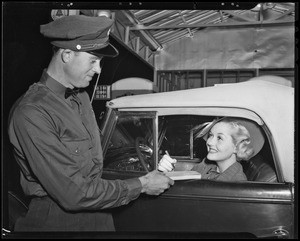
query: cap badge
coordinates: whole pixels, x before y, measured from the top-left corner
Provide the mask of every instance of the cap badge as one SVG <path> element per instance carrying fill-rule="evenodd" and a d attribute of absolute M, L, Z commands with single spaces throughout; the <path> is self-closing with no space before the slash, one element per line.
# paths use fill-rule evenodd
<path fill-rule="evenodd" d="M 81 45 L 77 44 L 79 45 L 76 45 L 76 47 L 79 51 L 81 49 Z"/>

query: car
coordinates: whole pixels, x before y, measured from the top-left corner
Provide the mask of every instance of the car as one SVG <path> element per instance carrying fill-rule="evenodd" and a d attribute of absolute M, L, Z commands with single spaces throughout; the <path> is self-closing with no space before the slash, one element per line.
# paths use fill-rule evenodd
<path fill-rule="evenodd" d="M 234 237 L 279 238 L 294 238 L 296 233 L 295 216 L 295 199 L 294 195 L 295 183 L 295 144 L 294 88 L 285 84 L 285 79 L 275 76 L 260 76 L 240 83 L 220 84 L 210 87 L 120 97 L 107 102 L 107 110 L 101 121 L 100 128 L 104 155 L 103 178 L 110 179 L 123 179 L 141 176 L 152 170 L 156 170 L 159 160 L 166 151 L 178 161 L 176 167 L 182 171 L 202 161 L 207 153 L 204 139 L 193 139 L 193 127 L 202 123 L 209 122 L 215 118 L 228 116 L 242 118 L 258 123 L 265 137 L 264 145 L 259 153 L 248 161 L 241 161 L 248 180 L 241 182 L 227 182 L 199 179 L 176 180 L 174 185 L 159 196 L 142 195 L 127 205 L 112 209 L 116 230 L 120 232 L 177 233 L 204 235 L 211 237 Z"/>

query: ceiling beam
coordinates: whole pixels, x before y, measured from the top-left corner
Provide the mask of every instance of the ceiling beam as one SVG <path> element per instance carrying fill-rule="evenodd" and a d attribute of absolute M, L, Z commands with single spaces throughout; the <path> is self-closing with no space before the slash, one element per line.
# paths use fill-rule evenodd
<path fill-rule="evenodd" d="M 291 9 L 285 12 L 279 16 L 275 17 L 271 19 L 269 19 L 273 21 L 283 17 L 289 14 L 294 12 L 296 10 L 293 9 Z"/>
<path fill-rule="evenodd" d="M 185 24 L 187 24 L 186 19 L 185 21 L 184 15 L 183 15 L 181 10 L 179 10 L 178 14 L 179 14 L 182 20 Z M 190 29 L 191 28 L 187 28 L 188 32 L 190 37 L 193 37 L 193 35 Z"/>
<path fill-rule="evenodd" d="M 134 30 L 138 31 L 145 30 L 149 30 L 170 29 L 191 28 L 196 28 L 217 27 L 243 27 L 259 25 L 259 26 L 272 25 L 286 25 L 295 24 L 295 20 L 290 20 L 274 21 L 264 20 L 266 21 L 262 21 L 242 22 L 230 22 L 226 23 L 210 24 L 188 24 L 178 25 L 158 26 L 147 26 L 139 25 L 132 27 L 130 27 L 130 30 L 134 31 Z"/>
<path fill-rule="evenodd" d="M 149 46 L 152 51 L 155 51 L 161 48 L 162 48 L 161 44 L 156 41 L 150 34 L 145 31 L 141 29 L 140 28 L 140 33 L 142 38 Z M 141 23 L 139 22 L 135 22 L 137 21 L 132 15 L 131 17 L 131 13 L 125 10 L 119 10 L 124 14 L 122 15 L 126 16 L 129 21 L 135 26 L 139 26 Z M 129 30 L 132 30 L 132 27 L 130 27 Z"/>
<path fill-rule="evenodd" d="M 240 19 L 248 22 L 252 22 L 253 20 L 244 16 L 243 16 L 239 14 L 234 13 L 234 11 L 226 10 L 222 10 L 223 13 L 226 13 L 238 19 Z"/>

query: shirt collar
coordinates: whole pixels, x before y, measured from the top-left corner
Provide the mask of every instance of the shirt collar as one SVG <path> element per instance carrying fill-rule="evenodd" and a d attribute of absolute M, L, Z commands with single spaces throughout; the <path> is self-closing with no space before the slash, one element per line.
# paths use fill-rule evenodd
<path fill-rule="evenodd" d="M 226 169 L 223 173 L 231 172 L 235 172 L 240 171 L 241 168 L 242 170 L 242 165 L 237 161 L 234 163 Z M 220 174 L 221 174 L 218 167 L 216 162 L 213 162 L 207 159 L 205 159 L 206 163 L 210 168 L 210 171 L 216 172 Z"/>
<path fill-rule="evenodd" d="M 47 86 L 50 90 L 59 96 L 59 97 L 64 99 L 65 97 L 65 95 L 66 87 L 53 78 L 47 73 L 46 69 L 45 68 L 41 77 L 40 82 Z"/>

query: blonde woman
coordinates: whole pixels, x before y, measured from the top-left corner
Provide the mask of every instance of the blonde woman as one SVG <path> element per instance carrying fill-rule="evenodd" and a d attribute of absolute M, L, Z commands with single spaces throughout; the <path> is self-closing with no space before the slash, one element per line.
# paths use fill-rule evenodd
<path fill-rule="evenodd" d="M 222 181 L 246 181 L 247 179 L 245 174 L 244 174 L 242 166 L 239 161 L 244 160 L 248 160 L 260 151 L 264 143 L 264 138 L 262 133 L 258 126 L 253 122 L 239 118 L 234 118 L 224 117 L 226 118 L 216 119 L 209 123 L 202 124 L 194 128 L 195 134 L 195 138 L 203 137 L 206 141 L 207 150 L 208 152 L 206 158 L 200 163 L 195 165 L 191 170 L 198 171 L 201 175 L 201 179 L 210 179 Z M 158 168 L 161 171 L 166 172 L 174 170 L 175 164 L 178 161 L 165 154 L 159 163 Z"/>

